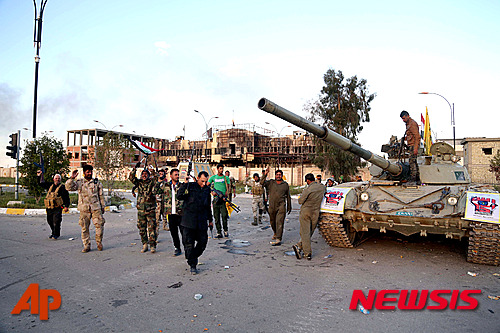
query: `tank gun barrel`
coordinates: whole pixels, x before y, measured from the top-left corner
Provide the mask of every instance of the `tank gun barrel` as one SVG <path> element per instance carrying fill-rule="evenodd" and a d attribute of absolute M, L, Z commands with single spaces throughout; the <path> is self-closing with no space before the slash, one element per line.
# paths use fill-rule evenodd
<path fill-rule="evenodd" d="M 330 144 L 338 147 L 345 151 L 348 151 L 381 168 L 389 172 L 394 176 L 398 176 L 402 173 L 402 169 L 400 165 L 392 163 L 378 155 L 366 150 L 355 144 L 350 140 L 335 132 L 323 126 L 318 125 L 308 120 L 289 111 L 265 98 L 261 98 L 258 103 L 258 108 L 295 125 L 296 126 L 313 134 L 322 140 Z"/>

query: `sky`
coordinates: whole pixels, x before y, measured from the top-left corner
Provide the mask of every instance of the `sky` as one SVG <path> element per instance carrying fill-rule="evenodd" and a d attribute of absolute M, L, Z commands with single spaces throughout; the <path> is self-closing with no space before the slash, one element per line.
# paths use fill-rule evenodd
<path fill-rule="evenodd" d="M 187 139 L 201 139 L 205 124 L 197 109 L 203 114 L 210 125 L 230 125 L 233 119 L 237 124 L 250 123 L 289 135 L 296 127 L 285 127 L 287 123 L 258 109 L 257 102 L 262 96 L 293 112 L 305 117 L 304 104 L 317 98 L 324 84 L 323 76 L 328 69 L 341 70 L 346 77 L 366 78 L 370 93 L 377 94 L 371 105 L 370 122 L 365 123 L 358 139 L 362 146 L 378 154 L 391 135 L 402 136 L 405 127 L 398 114 L 406 109 L 417 122 L 428 107 L 432 131 L 441 139 L 452 137 L 451 110 L 446 100 L 454 104 L 457 137 L 499 137 L 500 114 L 497 99 L 500 74 L 500 1 L 328 1 L 234 1 L 147 0 L 143 1 L 89 0 L 48 0 L 44 12 L 39 75 L 37 133 L 47 132 L 66 143 L 66 130 L 103 127 L 96 119 L 109 129 L 122 124 L 121 131 L 169 139 L 185 134 Z M 21 132 L 22 139 L 32 138 L 34 73 L 34 57 L 36 53 L 33 43 L 34 8 L 32 0 L 0 0 L 0 166 L 14 166 L 16 161 L 5 156 L 10 134 L 25 127 Z M 417 94 L 425 91 L 445 96 Z"/>

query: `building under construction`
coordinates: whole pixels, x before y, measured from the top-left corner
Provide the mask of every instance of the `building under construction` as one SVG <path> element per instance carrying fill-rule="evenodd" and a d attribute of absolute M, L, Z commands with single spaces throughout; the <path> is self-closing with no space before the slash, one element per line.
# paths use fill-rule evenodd
<path fill-rule="evenodd" d="M 180 163 L 190 160 L 192 155 L 194 160 L 207 163 L 214 167 L 217 163 L 222 163 L 229 169 L 236 179 L 241 180 L 245 178 L 247 174 L 259 171 L 269 166 L 275 169 L 279 168 L 283 170 L 286 178 L 293 184 L 302 184 L 304 172 L 320 173 L 319 169 L 311 165 L 310 157 L 315 151 L 313 137 L 306 132 L 296 131 L 291 135 L 281 136 L 274 131 L 263 128 L 253 124 L 242 124 L 238 125 L 221 125 L 210 128 L 204 135 L 204 140 L 190 141 L 181 136 L 171 140 L 127 133 L 112 132 L 142 142 L 153 148 L 161 150 L 156 154 L 159 167 L 167 166 L 170 168 L 175 167 Z M 86 129 L 84 130 L 71 130 L 67 132 L 67 151 L 70 162 L 70 167 L 81 167 L 86 164 L 92 164 L 95 159 L 95 147 L 109 131 L 100 129 Z M 124 155 L 126 164 L 130 167 L 142 159 L 143 154 L 137 150 L 132 154 Z"/>
<path fill-rule="evenodd" d="M 175 141 L 161 140 L 157 146 L 165 149 L 160 152 L 159 159 L 162 163 L 173 166 L 182 161 L 190 158 L 191 153 L 197 161 L 207 162 L 211 164 L 222 163 L 227 167 L 262 167 L 270 165 L 285 167 L 292 167 L 298 164 L 310 164 L 310 155 L 316 150 L 311 135 L 305 132 L 296 131 L 291 135 L 279 136 L 273 131 L 251 124 L 242 124 L 240 125 L 222 125 L 211 128 L 205 135 L 206 139 L 198 141 L 188 141 L 179 136 Z"/>

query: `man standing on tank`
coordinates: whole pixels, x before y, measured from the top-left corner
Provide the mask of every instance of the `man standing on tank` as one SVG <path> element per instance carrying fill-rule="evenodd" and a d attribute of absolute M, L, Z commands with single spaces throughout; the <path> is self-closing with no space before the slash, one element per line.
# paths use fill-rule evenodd
<path fill-rule="evenodd" d="M 221 199 L 212 193 L 214 197 L 213 202 L 213 213 L 215 221 L 217 232 L 217 238 L 222 238 L 222 228 L 224 231 L 224 237 L 228 237 L 228 213 L 225 201 Z M 224 168 L 223 164 L 217 164 L 217 175 L 213 175 L 208 181 L 207 185 L 214 189 L 221 192 L 224 196 L 228 197 L 231 190 L 230 180 L 229 177 L 225 176 L 223 172 Z M 221 218 L 222 220 L 222 227 L 221 224 Z"/>
<path fill-rule="evenodd" d="M 275 170 L 275 179 L 265 180 L 269 174 L 270 168 L 268 167 L 263 175 L 262 179 L 260 180 L 260 184 L 266 188 L 268 195 L 269 201 L 268 214 L 269 212 L 270 223 L 273 230 L 274 234 L 270 243 L 273 246 L 281 245 L 285 217 L 286 213 L 290 214 L 292 209 L 291 202 L 291 198 L 289 190 L 289 186 L 287 182 L 283 180 L 283 174 L 282 170 Z"/>
<path fill-rule="evenodd" d="M 400 114 L 400 116 L 406 125 L 406 130 L 405 135 L 406 141 L 409 147 L 410 153 L 409 163 L 410 171 L 410 180 L 409 184 L 414 185 L 419 184 L 420 182 L 419 172 L 417 162 L 418 149 L 419 149 L 421 138 L 419 131 L 418 124 L 410 117 L 408 112 L 403 110 Z"/>
<path fill-rule="evenodd" d="M 212 220 L 210 188 L 207 186 L 208 174 L 206 171 L 200 171 L 195 182 L 189 182 L 189 175 L 184 184 L 179 189 L 177 196 L 178 199 L 183 201 L 183 213 L 181 223 L 182 241 L 184 246 L 185 256 L 190 267 L 190 272 L 194 275 L 198 273 L 197 267 L 198 259 L 202 254 L 208 242 L 208 228 L 213 226 Z"/>

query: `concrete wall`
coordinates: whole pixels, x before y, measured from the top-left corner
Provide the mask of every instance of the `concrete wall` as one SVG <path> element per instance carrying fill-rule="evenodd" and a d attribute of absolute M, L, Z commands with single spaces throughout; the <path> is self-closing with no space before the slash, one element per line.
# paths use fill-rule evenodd
<path fill-rule="evenodd" d="M 489 168 L 490 161 L 500 150 L 500 139 L 476 138 L 466 138 L 464 141 L 464 164 L 470 174 L 472 182 L 479 183 L 497 184 L 494 174 L 488 170 Z M 491 148 L 491 154 L 486 154 Z"/>

